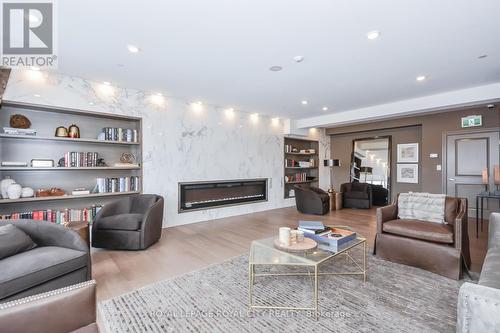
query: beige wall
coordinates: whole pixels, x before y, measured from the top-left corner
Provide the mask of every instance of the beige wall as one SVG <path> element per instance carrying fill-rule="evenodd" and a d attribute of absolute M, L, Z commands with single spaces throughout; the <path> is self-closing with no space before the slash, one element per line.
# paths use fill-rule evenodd
<path fill-rule="evenodd" d="M 438 164 L 443 165 L 442 156 L 442 141 L 443 133 L 453 131 L 464 131 L 461 127 L 461 117 L 478 114 L 483 115 L 483 128 L 500 128 L 500 116 L 498 108 L 490 109 L 482 106 L 480 107 L 463 109 L 459 110 L 397 119 L 327 129 L 327 134 L 331 135 L 331 147 L 332 157 L 341 159 L 343 166 L 335 169 L 334 183 L 337 189 L 341 183 L 349 181 L 349 168 L 352 149 L 352 140 L 355 139 L 380 135 L 392 135 L 391 182 L 393 186 L 392 192 L 397 193 L 407 191 L 423 191 L 433 193 L 442 193 L 442 172 L 435 169 Z M 398 143 L 411 143 L 419 142 L 420 161 L 419 166 L 419 184 L 402 184 L 396 183 L 396 151 Z M 429 153 L 438 153 L 438 159 L 429 158 Z"/>

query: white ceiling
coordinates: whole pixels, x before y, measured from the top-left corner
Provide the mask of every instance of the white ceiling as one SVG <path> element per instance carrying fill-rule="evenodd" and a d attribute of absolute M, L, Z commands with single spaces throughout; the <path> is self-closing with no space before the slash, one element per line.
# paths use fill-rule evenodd
<path fill-rule="evenodd" d="M 496 0 L 377 0 L 308 1 L 302 0 L 197 0 L 140 1 L 124 0 L 58 1 L 59 19 L 59 71 L 93 80 L 108 81 L 120 86 L 155 92 L 161 91 L 168 95 L 255 112 L 300 118 L 347 110 L 500 81 L 500 1 Z M 373 41 L 366 39 L 366 32 L 379 29 L 381 37 Z M 136 54 L 127 52 L 127 44 L 138 45 L 142 51 Z M 282 65 L 283 71 L 274 73 L 268 70 L 271 65 Z M 420 84 L 414 79 L 419 75 L 426 75 L 428 79 Z M 293 57 L 299 55 L 306 57 L 302 63 L 295 63 Z M 307 106 L 300 105 L 303 98 L 310 102 Z M 330 109 L 326 112 L 320 109 L 325 105 Z M 487 53 L 487 58 L 477 59 Z"/>

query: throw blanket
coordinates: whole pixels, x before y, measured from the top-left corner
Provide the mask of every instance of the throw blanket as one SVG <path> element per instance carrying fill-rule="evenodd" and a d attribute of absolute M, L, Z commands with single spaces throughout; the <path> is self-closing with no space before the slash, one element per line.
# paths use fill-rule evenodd
<path fill-rule="evenodd" d="M 416 193 L 409 192 L 411 193 L 400 193 L 398 201 L 398 217 L 401 219 L 414 219 L 439 223 L 444 223 L 445 199 L 446 195 L 442 194 Z"/>

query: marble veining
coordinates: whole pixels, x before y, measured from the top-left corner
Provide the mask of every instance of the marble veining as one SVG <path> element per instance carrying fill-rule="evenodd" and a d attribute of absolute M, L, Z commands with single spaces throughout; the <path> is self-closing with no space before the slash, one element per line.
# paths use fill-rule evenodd
<path fill-rule="evenodd" d="M 43 73 L 43 80 L 30 80 L 24 71 L 13 71 L 4 96 L 6 100 L 121 114 L 143 117 L 143 165 L 144 177 L 143 181 L 145 193 L 157 193 L 165 197 L 165 227 L 214 219 L 294 205 L 294 199 L 283 199 L 283 120 L 276 126 L 271 126 L 271 117 L 261 114 L 257 123 L 252 123 L 249 113 L 235 111 L 233 119 L 227 119 L 221 107 L 206 105 L 201 112 L 197 113 L 192 110 L 189 102 L 166 95 L 163 105 L 156 105 L 152 103 L 150 94 L 136 89 L 113 87 L 107 88 L 98 83 L 75 77 L 54 73 Z M 221 208 L 178 214 L 178 182 L 209 180 L 244 179 L 247 178 L 269 178 L 269 198 L 266 202 Z M 323 157 L 330 155 L 330 146 L 323 129 L 310 130 L 310 137 L 320 140 L 320 187 L 327 188 L 329 183 L 329 171 L 321 165 Z"/>

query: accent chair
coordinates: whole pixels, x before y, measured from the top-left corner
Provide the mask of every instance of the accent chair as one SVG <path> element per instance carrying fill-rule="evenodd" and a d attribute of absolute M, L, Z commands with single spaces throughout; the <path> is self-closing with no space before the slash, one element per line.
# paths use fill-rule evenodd
<path fill-rule="evenodd" d="M 330 209 L 330 198 L 328 193 L 319 188 L 306 185 L 303 184 L 294 186 L 296 203 L 297 210 L 305 214 L 323 215 L 328 213 Z"/>
<path fill-rule="evenodd" d="M 121 198 L 103 206 L 103 207 L 98 213 L 92 227 L 92 247 L 121 250 L 142 250 L 147 248 L 158 241 L 161 237 L 163 217 L 164 201 L 162 196 L 151 194 L 139 194 Z"/>

